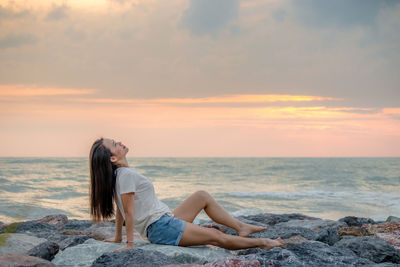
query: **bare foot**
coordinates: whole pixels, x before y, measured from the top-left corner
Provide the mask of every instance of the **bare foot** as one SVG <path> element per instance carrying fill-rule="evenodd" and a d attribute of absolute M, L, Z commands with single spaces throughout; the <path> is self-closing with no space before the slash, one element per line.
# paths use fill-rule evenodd
<path fill-rule="evenodd" d="M 254 233 L 266 230 L 267 228 L 265 227 L 248 224 L 243 223 L 243 224 L 241 228 L 238 232 L 238 235 L 244 237 L 246 237 L 251 234 Z"/>
<path fill-rule="evenodd" d="M 263 245 L 259 247 L 265 250 L 269 250 L 275 247 L 281 247 L 283 246 L 283 242 L 281 238 L 274 239 L 262 238 L 263 242 Z"/>

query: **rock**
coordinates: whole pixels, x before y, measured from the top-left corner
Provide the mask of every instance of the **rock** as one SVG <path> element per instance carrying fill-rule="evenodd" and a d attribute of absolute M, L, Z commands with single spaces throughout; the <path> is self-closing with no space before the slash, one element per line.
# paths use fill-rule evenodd
<path fill-rule="evenodd" d="M 286 248 L 287 248 L 306 242 L 308 242 L 308 240 L 303 237 L 299 235 L 295 235 L 297 236 L 293 236 L 287 239 L 283 239 L 283 243 L 284 243 L 283 247 Z"/>
<path fill-rule="evenodd" d="M 27 234 L 14 233 L 12 234 L 6 233 L 4 234 L 0 234 L 0 255 L 8 253 L 25 254 L 31 249 L 38 245 L 47 241 L 47 240 L 42 238 L 38 238 L 34 236 L 27 235 Z"/>
<path fill-rule="evenodd" d="M 121 266 L 137 267 L 148 266 L 157 267 L 172 264 L 178 263 L 166 255 L 157 251 L 145 250 L 137 248 L 134 249 L 121 251 L 121 252 L 110 253 L 106 253 L 102 255 L 93 262 L 92 267 L 99 267 L 103 266 L 107 267 L 109 266 L 114 267 Z"/>
<path fill-rule="evenodd" d="M 349 226 L 361 226 L 364 224 L 375 224 L 375 221 L 369 218 L 358 217 L 352 216 L 347 216 L 338 220 L 339 222 L 343 222 L 347 224 Z"/>
<path fill-rule="evenodd" d="M 259 267 L 260 263 L 256 260 L 244 260 L 234 257 L 230 257 L 223 259 L 215 261 L 215 262 L 202 265 L 198 264 L 180 264 L 166 265 L 162 267 L 226 267 L 230 266 L 235 267 Z"/>
<path fill-rule="evenodd" d="M 386 222 L 397 222 L 395 223 L 400 222 L 400 218 L 398 217 L 393 216 L 389 216 L 386 220 Z"/>
<path fill-rule="evenodd" d="M 59 251 L 59 247 L 58 244 L 55 243 L 50 241 L 46 241 L 46 242 L 40 244 L 31 249 L 27 252 L 27 255 L 41 258 L 46 260 L 51 261 L 58 252 Z"/>
<path fill-rule="evenodd" d="M 339 222 L 331 220 L 313 219 L 315 220 L 291 220 L 289 221 L 276 224 L 276 226 L 293 227 L 300 227 L 310 229 L 314 231 L 319 231 L 326 228 L 334 228 L 336 229 L 343 226 L 346 226 L 346 224 L 342 222 Z"/>
<path fill-rule="evenodd" d="M 298 259 L 304 263 L 304 266 L 356 266 L 370 264 L 374 264 L 370 260 L 361 258 L 354 254 L 351 250 L 347 249 L 340 249 L 334 246 L 330 246 L 324 243 L 316 241 L 310 241 L 287 249 L 294 253 Z"/>
<path fill-rule="evenodd" d="M 37 257 L 30 256 L 19 254 L 5 254 L 0 256 L 0 266 L 14 267 L 26 267 L 30 266 L 45 267 L 55 267 L 57 266 L 48 261 Z"/>
<path fill-rule="evenodd" d="M 232 255 L 230 252 L 224 249 L 211 249 L 206 246 L 186 247 L 162 245 L 152 244 L 146 241 L 140 240 L 135 240 L 135 248 L 146 250 L 158 251 L 170 257 L 178 263 L 190 263 L 203 264 L 215 261 L 222 258 L 225 258 Z M 90 266 L 91 263 L 103 254 L 107 252 L 111 252 L 116 249 L 125 247 L 125 244 L 121 243 L 117 243 L 103 242 L 92 239 L 89 239 L 82 244 L 72 247 L 67 248 L 63 252 L 56 255 L 52 262 L 57 265 L 69 265 L 78 264 L 81 266 Z M 78 258 L 80 262 L 76 262 Z"/>
<path fill-rule="evenodd" d="M 93 225 L 93 222 L 90 220 L 78 220 L 72 219 L 74 220 L 70 220 L 65 224 L 63 225 L 62 229 L 65 230 L 69 229 L 76 230 L 85 230 Z"/>
<path fill-rule="evenodd" d="M 265 225 L 274 225 L 278 223 L 285 222 L 292 220 L 317 220 L 318 218 L 311 217 L 304 215 L 296 213 L 290 214 L 280 214 L 265 213 L 261 214 L 245 216 L 240 216 L 237 218 L 242 218 L 254 221 L 261 223 Z"/>
<path fill-rule="evenodd" d="M 262 250 L 258 253 L 239 256 L 237 257 L 243 260 L 254 261 L 258 261 L 261 267 L 270 266 L 278 267 L 283 266 L 294 267 L 301 266 L 305 266 L 301 260 L 292 252 L 288 250 L 279 248 L 274 248 L 268 251 Z"/>
<path fill-rule="evenodd" d="M 309 241 L 291 247 L 287 249 L 278 248 L 274 248 L 268 251 L 260 249 L 254 250 L 252 251 L 256 253 L 243 255 L 242 253 L 239 253 L 238 258 L 248 260 L 258 260 L 261 266 L 294 266 L 292 267 L 302 266 L 357 266 L 361 265 L 374 264 L 374 262 L 361 258 L 354 254 L 351 250 L 345 249 L 342 250 L 317 241 Z"/>
<path fill-rule="evenodd" d="M 107 238 L 103 233 L 96 231 L 75 230 L 74 230 L 63 230 L 61 233 L 64 235 L 83 235 L 87 236 L 96 240 L 103 240 Z"/>
<path fill-rule="evenodd" d="M 90 239 L 90 237 L 88 236 L 62 236 L 57 243 L 59 246 L 60 250 L 64 250 L 67 248 L 75 246 L 82 244 L 86 241 Z"/>
<path fill-rule="evenodd" d="M 377 233 L 375 236 L 384 240 L 393 246 L 396 250 L 400 251 L 400 231 L 395 231 L 392 233 Z"/>
<path fill-rule="evenodd" d="M 366 230 L 361 228 L 361 227 L 354 226 L 352 227 L 342 227 L 338 229 L 338 232 L 339 236 L 349 236 L 347 235 L 354 236 L 361 236 L 372 235 L 368 233 L 367 233 L 363 230 Z"/>
<path fill-rule="evenodd" d="M 339 228 L 338 231 L 340 236 L 346 235 L 361 236 L 371 236 L 376 234 L 377 233 L 391 233 L 396 231 L 400 231 L 400 223 L 392 223 L 388 222 L 390 223 L 385 223 L 381 225 L 371 224 L 365 224 L 360 227 L 356 226 Z"/>
<path fill-rule="evenodd" d="M 274 225 L 276 226 L 268 226 L 267 230 L 249 235 L 249 237 L 260 238 L 268 238 L 275 239 L 279 237 L 283 239 L 287 239 L 293 236 L 299 235 L 309 240 L 315 240 L 317 233 L 307 228 L 299 227 L 288 227 L 280 226 Z"/>
<path fill-rule="evenodd" d="M 340 238 L 336 229 L 334 228 L 327 228 L 318 232 L 316 237 L 315 240 L 318 241 L 325 243 L 331 246 L 333 245 L 340 240 Z"/>
<path fill-rule="evenodd" d="M 32 235 L 41 238 L 46 238 L 51 235 L 58 232 L 58 228 L 55 226 L 47 223 L 31 221 L 29 221 L 25 222 L 13 223 L 7 226 L 2 232 L 5 233 L 22 233 Z"/>
<path fill-rule="evenodd" d="M 36 222 L 41 222 L 46 223 L 50 225 L 56 226 L 59 229 L 61 229 L 63 225 L 65 225 L 68 221 L 68 217 L 65 215 L 61 214 L 58 214 L 54 215 L 49 215 L 44 217 L 40 219 L 35 221 Z"/>
<path fill-rule="evenodd" d="M 112 251 L 126 246 L 122 243 L 117 243 L 105 242 L 97 241 L 93 239 L 87 239 L 84 243 L 74 246 L 66 248 L 62 253 L 58 253 L 52 261 L 52 263 L 56 265 L 67 266 L 89 266 L 99 257 L 103 254 L 107 252 L 112 252 Z"/>
<path fill-rule="evenodd" d="M 333 246 L 343 249 L 349 249 L 353 251 L 357 255 L 360 257 L 365 258 L 377 263 L 389 262 L 396 263 L 400 263 L 400 253 L 395 250 L 395 248 L 385 241 L 381 239 L 374 237 L 345 237 L 342 239 Z"/>

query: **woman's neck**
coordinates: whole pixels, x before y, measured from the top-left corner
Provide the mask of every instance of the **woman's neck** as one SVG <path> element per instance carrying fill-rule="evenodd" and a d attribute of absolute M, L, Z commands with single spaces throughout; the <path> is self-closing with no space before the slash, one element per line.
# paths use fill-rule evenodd
<path fill-rule="evenodd" d="M 118 162 L 115 164 L 118 168 L 123 167 L 129 167 L 129 165 L 125 157 L 124 159 L 122 159 Z"/>

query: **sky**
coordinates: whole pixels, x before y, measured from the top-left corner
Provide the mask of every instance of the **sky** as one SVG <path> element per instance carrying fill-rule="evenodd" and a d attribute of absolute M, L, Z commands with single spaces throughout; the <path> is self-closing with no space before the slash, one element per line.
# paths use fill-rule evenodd
<path fill-rule="evenodd" d="M 109 137 L 122 142 L 130 148 L 129 157 L 400 157 L 400 1 L 396 0 L 177 0 L 170 1 L 155 0 L 0 0 L 0 157 L 56 157 L 87 156 L 92 143 L 99 137 Z"/>

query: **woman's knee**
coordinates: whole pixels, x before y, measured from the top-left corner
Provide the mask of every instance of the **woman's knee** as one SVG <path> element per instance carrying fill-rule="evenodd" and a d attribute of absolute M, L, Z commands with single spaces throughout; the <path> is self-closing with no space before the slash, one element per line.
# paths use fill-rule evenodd
<path fill-rule="evenodd" d="M 210 243 L 213 245 L 218 246 L 220 246 L 226 243 L 226 234 L 225 234 L 218 230 L 214 228 L 210 228 L 210 231 L 212 231 L 212 239 Z"/>
<path fill-rule="evenodd" d="M 194 194 L 202 199 L 209 199 L 211 196 L 207 191 L 203 190 L 199 190 L 194 193 Z"/>

